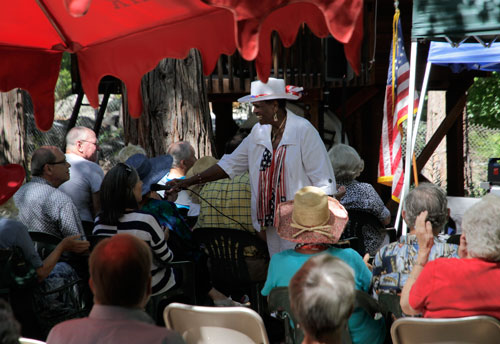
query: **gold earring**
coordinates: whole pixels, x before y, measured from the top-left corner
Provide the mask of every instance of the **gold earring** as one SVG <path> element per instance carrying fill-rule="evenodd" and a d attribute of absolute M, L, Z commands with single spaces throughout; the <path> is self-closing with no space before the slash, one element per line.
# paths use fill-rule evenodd
<path fill-rule="evenodd" d="M 277 111 L 276 113 L 275 111 L 274 116 L 273 118 L 276 123 L 278 120 Z"/>

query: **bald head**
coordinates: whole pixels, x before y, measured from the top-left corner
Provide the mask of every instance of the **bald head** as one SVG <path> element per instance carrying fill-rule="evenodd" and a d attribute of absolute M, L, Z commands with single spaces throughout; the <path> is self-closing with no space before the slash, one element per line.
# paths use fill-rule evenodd
<path fill-rule="evenodd" d="M 196 160 L 195 155 L 194 149 L 190 143 L 186 141 L 177 141 L 179 142 L 172 143 L 167 150 L 167 154 L 171 155 L 173 157 L 173 161 L 172 168 L 179 170 L 181 175 L 185 175 L 190 168 L 192 167 Z"/>
<path fill-rule="evenodd" d="M 97 160 L 97 156 L 98 148 L 97 139 L 94 131 L 90 129 L 85 127 L 79 126 L 71 129 L 68 133 L 66 137 L 66 153 L 74 154 L 82 157 L 87 160 L 95 162 Z"/>
<path fill-rule="evenodd" d="M 91 284 L 96 303 L 106 305 L 112 305 L 133 308 L 140 307 L 144 305 L 150 293 L 151 283 L 151 275 L 150 271 L 152 262 L 152 256 L 149 247 L 141 240 L 134 236 L 127 234 L 118 234 L 103 240 L 93 249 L 89 262 Z"/>

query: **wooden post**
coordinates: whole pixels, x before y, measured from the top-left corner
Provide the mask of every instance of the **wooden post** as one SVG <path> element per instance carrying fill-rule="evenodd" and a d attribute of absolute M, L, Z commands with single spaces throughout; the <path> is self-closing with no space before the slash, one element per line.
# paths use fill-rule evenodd
<path fill-rule="evenodd" d="M 26 137 L 26 129 L 24 108 L 25 100 L 25 96 L 23 89 L 15 89 L 8 92 L 0 93 L 0 127 L 2 131 L 0 138 L 0 164 L 17 163 L 23 165 L 26 171 L 28 166 L 27 160 L 25 156 L 24 138 Z"/>
<path fill-rule="evenodd" d="M 212 112 L 216 114 L 215 127 L 215 135 L 216 157 L 219 158 L 224 154 L 225 145 L 228 140 L 232 138 L 238 129 L 238 125 L 234 121 L 232 115 L 232 102 L 212 102 Z"/>
<path fill-rule="evenodd" d="M 447 192 L 448 196 L 464 196 L 464 187 L 465 183 L 464 174 L 464 145 L 463 124 L 465 105 L 464 105 L 449 131 L 447 135 L 447 170 L 448 181 L 447 186 Z M 456 92 L 447 92 L 447 102 L 452 102 L 464 95 Z"/>

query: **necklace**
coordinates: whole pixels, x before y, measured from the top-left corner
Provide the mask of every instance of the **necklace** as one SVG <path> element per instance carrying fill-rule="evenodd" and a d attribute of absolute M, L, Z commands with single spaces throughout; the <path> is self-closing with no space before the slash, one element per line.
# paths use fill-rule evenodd
<path fill-rule="evenodd" d="M 284 127 L 284 125 L 286 121 L 287 118 L 285 117 L 281 123 L 277 131 L 276 130 L 274 134 L 272 134 L 272 138 L 271 142 L 275 142 L 274 141 L 280 132 Z"/>

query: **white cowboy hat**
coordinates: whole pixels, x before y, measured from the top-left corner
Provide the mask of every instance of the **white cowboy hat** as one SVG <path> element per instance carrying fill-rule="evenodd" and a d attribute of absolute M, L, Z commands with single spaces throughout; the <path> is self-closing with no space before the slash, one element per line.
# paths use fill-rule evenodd
<path fill-rule="evenodd" d="M 302 87 L 290 86 L 292 85 L 285 86 L 285 83 L 283 79 L 269 78 L 267 83 L 264 83 L 259 80 L 251 82 L 251 94 L 238 99 L 238 102 L 253 102 L 267 100 L 280 99 L 298 100 L 301 96 L 300 92 L 304 89 Z"/>

